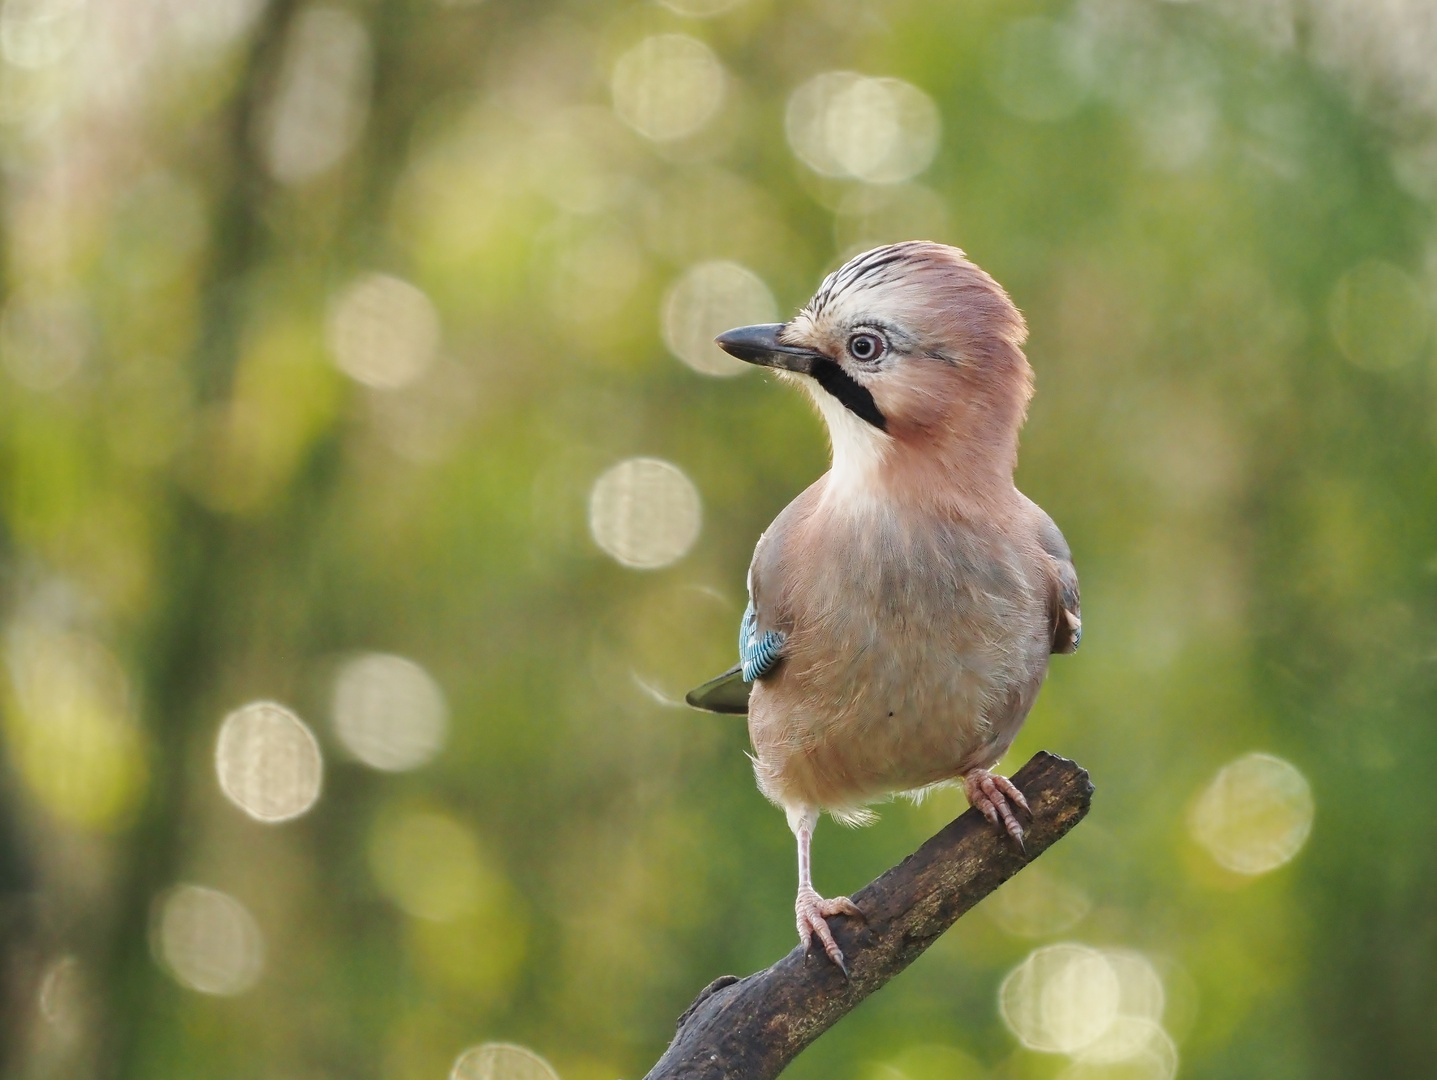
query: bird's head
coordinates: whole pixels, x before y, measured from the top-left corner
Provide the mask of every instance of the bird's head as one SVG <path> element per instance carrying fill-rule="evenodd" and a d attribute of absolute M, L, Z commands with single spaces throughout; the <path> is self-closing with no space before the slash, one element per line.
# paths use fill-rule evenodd
<path fill-rule="evenodd" d="M 857 256 L 828 276 L 803 310 L 791 322 L 738 328 L 718 336 L 717 343 L 736 358 L 774 369 L 802 383 L 819 408 L 830 431 L 835 473 L 868 483 L 880 472 L 932 479 L 935 468 L 978 483 L 991 478 L 1010 481 L 1016 461 L 1017 436 L 1032 390 L 1031 370 L 1020 348 L 1027 334 L 1024 320 L 1003 289 L 955 247 L 916 241 L 877 248 Z"/>

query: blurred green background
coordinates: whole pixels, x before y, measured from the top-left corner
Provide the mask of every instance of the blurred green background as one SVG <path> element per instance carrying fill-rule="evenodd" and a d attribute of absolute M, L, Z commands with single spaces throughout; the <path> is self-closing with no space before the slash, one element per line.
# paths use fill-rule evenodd
<path fill-rule="evenodd" d="M 1437 8 L 1428 0 L 632 0 L 321 0 L 5 0 L 0 9 L 0 597 L 4 667 L 0 674 L 0 1073 L 8 1077 L 445 1078 L 464 1049 L 495 1041 L 528 1046 L 564 1080 L 635 1080 L 660 1054 L 684 1005 L 714 976 L 764 967 L 793 946 L 793 837 L 751 781 L 743 723 L 676 707 L 683 690 L 732 663 L 748 557 L 763 526 L 826 466 L 823 428 L 798 395 L 756 373 L 735 374 L 704 341 L 727 324 L 787 317 L 846 255 L 880 242 L 923 236 L 958 244 L 1005 285 L 1029 319 L 1037 389 L 1018 480 L 1067 532 L 1084 583 L 1084 649 L 1060 659 L 1005 768 L 1046 747 L 1088 767 L 1098 790 L 1088 821 L 800 1058 L 789 1075 L 812 1080 L 1429 1076 L 1437 1065 L 1437 797 L 1420 766 L 1434 755 L 1437 563 L 1432 311 L 1437 292 Z M 876 827 L 817 830 L 817 887 L 847 893 L 899 860 L 964 806 L 950 793 L 884 806 Z M 460 1080 L 546 1075 L 516 1051 L 458 1066 Z"/>

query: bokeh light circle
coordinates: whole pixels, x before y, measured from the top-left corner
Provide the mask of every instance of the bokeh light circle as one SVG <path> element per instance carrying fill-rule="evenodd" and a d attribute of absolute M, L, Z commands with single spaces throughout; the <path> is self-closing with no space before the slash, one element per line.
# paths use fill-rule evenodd
<path fill-rule="evenodd" d="M 1301 850 L 1311 831 L 1315 808 L 1310 786 L 1301 771 L 1287 761 L 1265 753 L 1250 753 L 1222 767 L 1194 804 L 1188 821 L 1193 836 L 1221 866 L 1243 875 L 1259 875 L 1286 864 Z"/>
<path fill-rule="evenodd" d="M 326 172 L 348 156 L 366 125 L 371 84 L 372 46 L 366 24 L 353 12 L 342 7 L 317 3 L 304 6 L 289 23 L 282 63 L 263 117 L 262 150 L 271 176 L 285 185 L 303 185 Z"/>
<path fill-rule="evenodd" d="M 1369 259 L 1358 263 L 1343 274 L 1334 289 L 1329 305 L 1329 324 L 1335 341 L 1343 356 L 1356 367 L 1371 371 L 1393 370 L 1407 365 L 1417 357 L 1428 340 L 1430 316 L 1427 301 L 1416 281 L 1401 268 L 1383 260 Z"/>
<path fill-rule="evenodd" d="M 621 462 L 603 473 L 594 483 L 589 500 L 589 523 L 592 536 L 599 547 L 625 566 L 641 569 L 655 569 L 670 565 L 687 553 L 697 539 L 701 526 L 701 501 L 696 488 L 682 471 L 667 461 L 649 457 L 636 457 Z"/>
<path fill-rule="evenodd" d="M 337 367 L 361 384 L 383 390 L 399 389 L 415 382 L 432 366 L 439 348 L 441 334 L 438 314 L 428 296 L 414 285 L 388 274 L 372 273 L 357 279 L 338 296 L 331 308 L 327 331 L 328 344 Z"/>
<path fill-rule="evenodd" d="M 88 979 L 77 957 L 68 953 L 51 962 L 40 979 L 36 1001 L 40 1017 L 65 1040 L 72 1040 L 82 1035 L 84 1030 L 89 993 Z"/>
<path fill-rule="evenodd" d="M 1116 971 L 1100 951 L 1079 944 L 1065 943 L 1037 949 L 1004 980 L 999 991 L 1000 1011 L 1006 1023 L 1024 1047 L 1045 1052 L 1071 1053 L 1099 1039 L 1118 1016 L 1121 987 Z"/>
<path fill-rule="evenodd" d="M 448 708 L 441 688 L 423 668 L 406 658 L 385 654 L 368 654 L 348 661 L 341 669 L 335 681 L 332 709 L 334 732 L 349 754 L 371 767 L 386 771 L 403 771 L 423 765 L 433 758 L 443 746 L 448 732 Z"/>
<path fill-rule="evenodd" d="M 658 0 L 662 5 L 678 14 L 693 18 L 710 18 L 733 9 L 747 0 Z"/>
<path fill-rule="evenodd" d="M 171 888 L 159 901 L 154 935 L 156 956 L 179 984 L 208 995 L 234 995 L 251 988 L 259 978 L 263 964 L 263 936 L 249 912 L 238 900 L 218 890 L 187 884 Z"/>
<path fill-rule="evenodd" d="M 1155 1021 L 1119 1015 L 1100 1037 L 1072 1054 L 1077 1065 L 1060 1075 L 1070 1079 L 1110 1077 L 1114 1074 L 1114 1065 L 1123 1067 L 1117 1072 L 1126 1080 L 1169 1080 L 1176 1073 L 1178 1058 L 1176 1047 L 1170 1035 Z"/>
<path fill-rule="evenodd" d="M 792 151 L 809 167 L 822 175 L 857 179 L 872 183 L 898 183 L 912 178 L 930 165 L 939 145 L 942 126 L 938 110 L 931 98 L 912 84 L 894 78 L 873 78 L 844 71 L 821 74 L 798 87 L 789 98 L 785 115 L 785 130 Z"/>
<path fill-rule="evenodd" d="M 1129 949 L 1104 949 L 1103 954 L 1118 979 L 1120 991 L 1119 1008 L 1120 1016 L 1144 1020 L 1156 1023 L 1162 1020 L 1166 1005 L 1166 996 L 1161 976 L 1148 958 L 1138 951 Z"/>
<path fill-rule="evenodd" d="M 724 98 L 725 74 L 721 64 L 708 45 L 683 34 L 662 34 L 648 37 L 622 55 L 615 64 L 611 82 L 613 106 L 618 116 L 642 135 L 659 143 L 691 136 L 703 128 L 717 112 Z"/>
<path fill-rule="evenodd" d="M 740 326 L 775 321 L 777 309 L 773 296 L 762 279 L 746 268 L 732 261 L 714 260 L 694 265 L 671 286 L 663 302 L 662 318 L 664 339 L 669 349 L 693 370 L 706 375 L 727 376 L 741 373 L 750 366 L 720 350 L 713 340 L 720 332 Z"/>
<path fill-rule="evenodd" d="M 215 764 L 220 788 L 229 800 L 256 820 L 272 824 L 288 820 L 307 812 L 319 797 L 322 780 L 322 759 L 318 743 L 308 727 L 293 712 L 273 702 L 258 701 L 230 713 L 221 724 L 215 752 Z"/>
<path fill-rule="evenodd" d="M 487 1043 L 466 1050 L 457 1059 L 451 1071 L 450 1080 L 559 1080 L 558 1074 L 546 1060 L 525 1047 L 506 1043 Z"/>
<path fill-rule="evenodd" d="M 1140 952 L 1122 949 L 1098 950 L 1071 942 L 1036 949 L 1004 981 L 999 992 L 999 1008 L 1008 1027 L 1026 1048 L 1043 1052 L 1068 1054 L 1076 1063 L 1062 1076 L 1095 1078 L 1110 1074 L 1154 1080 L 1171 1080 L 1177 1069 L 1177 1050 L 1161 1023 L 1165 1007 L 1164 985 L 1152 963 Z"/>

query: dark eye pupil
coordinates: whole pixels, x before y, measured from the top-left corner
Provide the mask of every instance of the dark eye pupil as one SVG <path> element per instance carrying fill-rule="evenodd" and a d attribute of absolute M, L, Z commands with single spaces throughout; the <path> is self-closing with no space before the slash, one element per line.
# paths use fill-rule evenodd
<path fill-rule="evenodd" d="M 869 359 L 876 353 L 876 341 L 869 335 L 856 335 L 851 344 L 851 350 L 857 359 Z"/>

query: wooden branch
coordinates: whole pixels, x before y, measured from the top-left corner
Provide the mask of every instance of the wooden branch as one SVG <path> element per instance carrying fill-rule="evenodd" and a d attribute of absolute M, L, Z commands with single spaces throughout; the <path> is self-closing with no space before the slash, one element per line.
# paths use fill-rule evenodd
<path fill-rule="evenodd" d="M 707 986 L 679 1019 L 675 1038 L 645 1080 L 772 1080 L 804 1049 L 839 1019 L 908 966 L 958 918 L 1072 829 L 1088 812 L 1093 788 L 1085 771 L 1067 759 L 1040 751 L 1012 777 L 1033 808 L 1023 852 L 971 808 L 900 863 L 851 897 L 867 917 L 862 923 L 840 915 L 829 920 L 851 972 L 847 980 L 818 948 L 806 955 L 799 946 L 768 969 L 742 979 L 725 975 Z"/>

